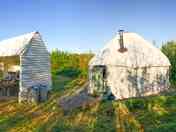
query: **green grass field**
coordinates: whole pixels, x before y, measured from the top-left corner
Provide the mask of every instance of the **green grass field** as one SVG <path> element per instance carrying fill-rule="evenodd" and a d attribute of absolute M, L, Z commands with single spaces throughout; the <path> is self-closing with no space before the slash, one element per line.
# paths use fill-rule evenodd
<path fill-rule="evenodd" d="M 60 107 L 58 107 L 57 102 L 60 97 L 68 93 L 72 92 L 84 84 L 86 80 L 72 78 L 66 77 L 59 77 L 54 79 L 53 86 L 53 90 L 48 101 L 44 103 L 38 105 L 20 104 L 17 103 L 17 99 L 2 100 L 0 103 L 0 132 L 28 132 L 32 131 L 37 132 L 97 132 L 138 132 L 142 131 L 151 132 L 172 132 L 176 131 L 176 95 L 172 94 L 163 95 L 151 97 L 140 99 L 131 99 L 123 101 L 110 101 L 94 102 L 87 105 L 81 108 L 76 109 L 68 113 L 64 113 Z"/>

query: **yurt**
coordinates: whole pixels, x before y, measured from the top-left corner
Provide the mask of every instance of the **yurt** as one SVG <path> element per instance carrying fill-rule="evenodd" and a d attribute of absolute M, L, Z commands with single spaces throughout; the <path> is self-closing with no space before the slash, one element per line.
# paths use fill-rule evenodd
<path fill-rule="evenodd" d="M 48 93 L 51 89 L 51 82 L 50 61 L 50 57 L 49 52 L 48 52 L 44 42 L 39 32 L 31 32 L 33 33 L 29 33 L 2 41 L 0 43 L 0 97 L 5 96 L 14 96 L 19 97 L 19 102 L 34 102 L 43 101 L 47 99 L 47 95 Z"/>
<path fill-rule="evenodd" d="M 119 30 L 119 34 L 114 37 L 98 54 L 93 57 L 89 64 L 89 93 L 95 96 L 106 97 L 110 97 L 117 100 L 122 99 L 133 97 L 139 97 L 157 94 L 166 90 L 169 88 L 169 71 L 170 63 L 167 57 L 157 48 L 138 34 L 130 32 L 124 32 L 123 30 Z"/>

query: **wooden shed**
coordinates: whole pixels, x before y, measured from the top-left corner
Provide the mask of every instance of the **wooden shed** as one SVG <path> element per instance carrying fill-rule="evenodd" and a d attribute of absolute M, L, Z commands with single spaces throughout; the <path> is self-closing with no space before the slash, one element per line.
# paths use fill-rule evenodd
<path fill-rule="evenodd" d="M 5 40 L 0 42 L 0 96 L 18 96 L 19 102 L 25 101 L 29 102 L 38 101 L 43 101 L 47 99 L 47 94 L 49 90 L 51 90 L 52 81 L 51 83 L 50 61 L 50 56 L 39 32 L 34 32 L 26 34 L 20 36 Z"/>

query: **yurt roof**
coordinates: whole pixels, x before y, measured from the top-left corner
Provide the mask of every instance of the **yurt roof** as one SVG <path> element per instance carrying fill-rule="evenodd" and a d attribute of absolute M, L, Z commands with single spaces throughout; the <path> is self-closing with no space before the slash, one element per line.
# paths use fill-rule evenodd
<path fill-rule="evenodd" d="M 29 33 L 19 36 L 4 40 L 0 42 L 0 57 L 12 56 L 16 56 L 21 54 L 25 49 L 30 42 L 33 37 L 36 33 L 39 33 L 37 32 L 32 32 L 30 33 Z"/>
<path fill-rule="evenodd" d="M 90 66 L 99 65 L 109 65 L 116 66 L 135 67 L 141 67 L 160 66 L 170 66 L 170 63 L 168 59 L 159 49 L 155 47 L 149 42 L 144 39 L 139 35 L 135 33 L 124 32 L 123 35 L 124 46 L 128 49 L 127 50 L 126 52 L 120 52 L 119 50 L 120 46 L 119 41 L 119 35 L 117 35 L 101 50 L 98 54 L 93 57 L 89 64 Z"/>

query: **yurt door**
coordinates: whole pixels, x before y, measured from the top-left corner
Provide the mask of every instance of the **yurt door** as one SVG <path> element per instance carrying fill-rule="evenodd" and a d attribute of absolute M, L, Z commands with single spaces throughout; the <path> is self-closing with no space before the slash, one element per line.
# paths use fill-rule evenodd
<path fill-rule="evenodd" d="M 92 82 L 94 90 L 96 93 L 96 94 L 100 94 L 105 92 L 105 88 L 104 84 L 106 83 L 104 83 L 105 77 L 105 72 L 106 68 L 103 66 L 97 66 L 93 68 L 92 77 Z"/>

